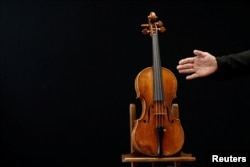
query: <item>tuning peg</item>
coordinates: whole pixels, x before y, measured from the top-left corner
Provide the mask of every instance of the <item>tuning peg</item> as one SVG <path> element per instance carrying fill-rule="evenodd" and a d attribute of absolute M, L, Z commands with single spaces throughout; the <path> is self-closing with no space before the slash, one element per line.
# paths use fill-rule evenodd
<path fill-rule="evenodd" d="M 166 30 L 166 28 L 162 26 L 163 27 L 161 27 L 157 29 L 161 32 L 165 32 Z"/>
<path fill-rule="evenodd" d="M 144 28 L 142 31 L 143 34 L 146 35 L 150 32 L 148 29 Z"/>
<path fill-rule="evenodd" d="M 163 22 L 161 21 L 159 21 L 155 24 L 160 27 L 163 26 Z"/>
<path fill-rule="evenodd" d="M 141 27 L 149 27 L 149 24 L 141 24 Z"/>

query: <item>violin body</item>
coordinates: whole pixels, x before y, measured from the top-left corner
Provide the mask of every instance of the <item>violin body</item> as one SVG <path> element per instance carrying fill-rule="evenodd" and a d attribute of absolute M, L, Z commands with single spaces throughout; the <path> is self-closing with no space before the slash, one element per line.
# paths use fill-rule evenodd
<path fill-rule="evenodd" d="M 166 94 L 163 109 L 164 107 L 163 124 L 164 128 L 162 136 L 162 142 L 163 143 L 159 144 L 159 136 L 155 127 L 157 119 L 155 117 L 156 110 L 157 108 L 153 98 L 153 71 L 152 66 L 144 69 L 136 76 L 135 83 L 135 88 L 137 96 L 140 100 L 142 104 L 142 113 L 140 118 L 135 121 L 134 127 L 132 131 L 131 137 L 131 141 L 134 148 L 141 153 L 145 154 L 149 156 L 159 156 L 159 149 L 162 149 L 162 152 L 160 156 L 169 156 L 174 154 L 178 152 L 182 148 L 184 141 L 184 132 L 179 119 L 175 118 L 172 113 L 172 99 L 176 97 L 177 81 L 174 75 L 171 71 L 166 68 L 162 67 L 162 77 L 163 83 L 164 94 Z M 161 146 L 161 148 L 158 147 Z"/>
<path fill-rule="evenodd" d="M 161 63 L 160 59 L 158 39 L 158 32 L 164 32 L 165 30 L 161 21 L 156 21 L 157 16 L 152 11 L 148 17 L 148 24 L 142 24 L 142 27 L 147 27 L 142 31 L 144 34 L 148 34 L 152 37 L 153 55 L 153 63 L 152 67 L 148 67 L 139 72 L 135 80 L 135 89 L 137 97 L 141 102 L 142 106 L 142 110 L 141 115 L 139 119 L 135 120 L 134 126 L 131 135 L 131 139 L 132 145 L 134 149 L 143 154 L 150 156 L 169 156 L 178 153 L 181 149 L 184 143 L 184 132 L 179 119 L 174 116 L 172 112 L 172 100 L 176 98 L 177 82 L 175 75 L 168 69 L 164 67 L 161 67 Z"/>

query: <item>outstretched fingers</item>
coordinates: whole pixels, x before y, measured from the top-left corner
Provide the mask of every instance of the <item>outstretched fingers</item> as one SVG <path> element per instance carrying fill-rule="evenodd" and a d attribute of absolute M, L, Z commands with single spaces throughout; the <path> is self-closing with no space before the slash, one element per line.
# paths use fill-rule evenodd
<path fill-rule="evenodd" d="M 195 72 L 194 66 L 192 58 L 185 58 L 187 59 L 182 59 L 184 60 L 180 61 L 179 65 L 177 65 L 177 69 L 179 72 L 180 73 L 191 73 Z"/>
<path fill-rule="evenodd" d="M 187 68 L 189 69 L 183 69 L 179 70 L 178 69 L 179 73 L 184 74 L 188 74 L 196 72 L 195 71 L 195 69 L 191 68 Z"/>
<path fill-rule="evenodd" d="M 190 58 L 186 58 L 179 61 L 180 66 L 181 65 L 189 63 L 193 63 L 194 62 L 194 58 L 192 57 L 188 57 Z"/>
<path fill-rule="evenodd" d="M 185 79 L 189 80 L 194 79 L 199 77 L 197 73 L 194 73 L 185 77 L 187 78 Z"/>

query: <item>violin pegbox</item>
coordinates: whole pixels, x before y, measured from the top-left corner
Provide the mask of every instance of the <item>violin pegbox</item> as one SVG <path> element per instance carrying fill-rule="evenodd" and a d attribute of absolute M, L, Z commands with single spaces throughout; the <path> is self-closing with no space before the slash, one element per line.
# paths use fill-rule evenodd
<path fill-rule="evenodd" d="M 166 29 L 163 25 L 163 22 L 161 21 L 156 21 L 158 17 L 157 16 L 155 13 L 156 12 L 150 12 L 149 16 L 148 17 L 148 23 L 146 24 L 141 24 L 141 27 L 143 27 L 142 33 L 145 35 L 150 34 L 151 37 L 153 33 L 157 33 L 158 31 L 163 33 L 164 31 L 165 33 Z"/>

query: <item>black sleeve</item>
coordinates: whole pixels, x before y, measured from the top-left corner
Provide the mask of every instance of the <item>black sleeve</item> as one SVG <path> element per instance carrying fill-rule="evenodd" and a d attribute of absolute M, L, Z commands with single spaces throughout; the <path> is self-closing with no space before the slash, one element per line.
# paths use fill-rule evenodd
<path fill-rule="evenodd" d="M 238 53 L 216 57 L 218 68 L 217 72 L 212 75 L 211 77 L 215 79 L 230 79 L 236 77 L 244 76 L 246 75 L 250 75 L 250 50 L 249 50 Z"/>

